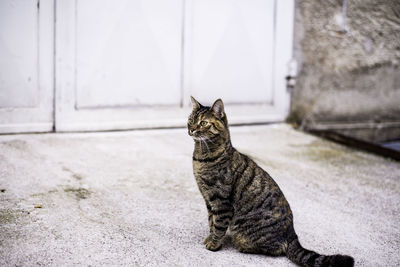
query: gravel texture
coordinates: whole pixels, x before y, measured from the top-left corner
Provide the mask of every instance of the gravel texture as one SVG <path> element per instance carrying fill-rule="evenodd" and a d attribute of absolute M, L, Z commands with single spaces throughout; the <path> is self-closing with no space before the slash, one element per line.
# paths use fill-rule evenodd
<path fill-rule="evenodd" d="M 0 135 L 0 266 L 72 266 L 126 265 L 133 266 L 295 266 L 284 257 L 242 254 L 236 251 L 228 236 L 222 249 L 217 252 L 207 251 L 202 243 L 208 232 L 206 209 L 193 177 L 191 163 L 193 143 L 184 129 L 97 133 L 21 135 Z M 296 230 L 304 247 L 326 254 L 342 253 L 352 255 L 356 261 L 356 266 L 400 266 L 400 228 L 400 163 L 354 150 L 297 131 L 284 124 L 264 126 L 231 127 L 233 145 L 241 151 L 250 155 L 273 176 L 285 194 L 293 210 Z"/>

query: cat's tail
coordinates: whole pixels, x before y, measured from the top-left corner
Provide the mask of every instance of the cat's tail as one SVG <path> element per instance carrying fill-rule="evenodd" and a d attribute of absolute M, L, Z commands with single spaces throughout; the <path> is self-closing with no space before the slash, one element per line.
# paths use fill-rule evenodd
<path fill-rule="evenodd" d="M 313 251 L 308 250 L 302 247 L 297 237 L 288 243 L 286 254 L 289 259 L 295 263 L 301 266 L 314 267 L 318 266 L 329 267 L 354 267 L 354 260 L 352 257 L 345 255 L 333 255 L 329 256 L 321 255 Z"/>

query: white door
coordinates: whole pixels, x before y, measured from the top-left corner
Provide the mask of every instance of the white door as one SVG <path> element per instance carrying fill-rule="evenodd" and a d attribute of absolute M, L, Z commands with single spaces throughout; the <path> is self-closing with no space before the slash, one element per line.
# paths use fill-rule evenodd
<path fill-rule="evenodd" d="M 0 0 L 0 133 L 13 132 L 36 132 L 51 131 L 53 127 L 53 20 L 53 2 L 48 0 L 35 1 L 13 0 Z"/>
<path fill-rule="evenodd" d="M 149 127 L 183 126 L 189 111 L 189 96 L 193 95 L 206 105 L 218 98 L 222 98 L 226 104 L 231 123 L 244 123 L 282 121 L 286 115 L 289 97 L 285 85 L 286 66 L 291 56 L 291 40 L 293 17 L 293 0 L 118 0 L 80 0 L 76 1 L 62 1 L 57 3 L 56 46 L 56 127 L 57 131 L 123 129 Z"/>
<path fill-rule="evenodd" d="M 191 0 L 191 6 L 187 10 L 186 45 L 186 69 L 185 76 L 186 86 L 192 95 L 196 96 L 201 100 L 222 98 L 226 104 L 272 104 L 272 76 L 274 33 L 274 1 L 266 0 Z"/>
<path fill-rule="evenodd" d="M 202 103 L 207 103 L 221 97 L 226 104 L 226 110 L 231 124 L 265 123 L 284 120 L 289 108 L 289 94 L 286 87 L 285 77 L 288 72 L 288 64 L 291 59 L 294 0 L 187 0 L 185 10 L 184 53 L 183 83 L 184 103 L 189 104 L 189 95 L 193 95 Z"/>
<path fill-rule="evenodd" d="M 132 128 L 170 126 L 174 125 L 173 117 L 181 103 L 181 47 L 182 25 L 182 0 L 100 0 L 81 0 L 77 1 L 57 1 L 56 44 L 56 127 L 57 131 L 125 129 Z"/>
<path fill-rule="evenodd" d="M 285 83 L 287 65 L 291 58 L 292 44 L 293 0 L 93 0 L 61 1 L 47 0 L 1 0 L 0 8 L 0 132 L 51 131 L 54 126 L 56 131 L 83 131 L 184 126 L 190 110 L 190 94 L 205 104 L 210 104 L 218 97 L 225 101 L 230 124 L 282 121 L 288 112 L 289 97 Z"/>

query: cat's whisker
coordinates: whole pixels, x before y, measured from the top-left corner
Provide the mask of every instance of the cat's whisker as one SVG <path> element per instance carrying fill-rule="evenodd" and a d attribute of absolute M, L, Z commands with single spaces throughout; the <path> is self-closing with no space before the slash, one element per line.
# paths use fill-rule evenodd
<path fill-rule="evenodd" d="M 212 139 L 208 137 L 204 137 L 205 142 L 209 142 L 215 145 L 215 143 L 211 140 Z"/>
<path fill-rule="evenodd" d="M 208 151 L 209 153 L 210 151 L 209 147 L 206 141 L 207 139 L 206 138 L 202 138 L 202 140 L 206 146 Z"/>
<path fill-rule="evenodd" d="M 199 137 L 200 143 L 200 144 L 203 143 L 206 147 L 208 151 L 209 152 L 210 152 L 209 148 L 206 142 L 205 141 L 205 137 Z M 202 150 L 201 150 L 202 152 L 204 151 Z"/>

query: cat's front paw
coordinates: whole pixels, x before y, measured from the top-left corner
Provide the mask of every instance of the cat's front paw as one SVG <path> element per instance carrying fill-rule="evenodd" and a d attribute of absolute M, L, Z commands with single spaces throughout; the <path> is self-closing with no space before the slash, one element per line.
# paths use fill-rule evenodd
<path fill-rule="evenodd" d="M 212 238 L 211 234 L 205 238 L 203 242 L 203 244 L 207 245 L 206 244 L 210 241 L 213 239 Z"/>
<path fill-rule="evenodd" d="M 217 241 L 214 241 L 211 236 L 211 235 L 207 237 L 204 242 L 205 244 L 207 249 L 212 251 L 216 251 L 220 249 L 221 247 L 221 243 Z"/>

